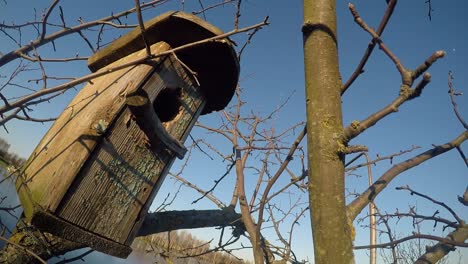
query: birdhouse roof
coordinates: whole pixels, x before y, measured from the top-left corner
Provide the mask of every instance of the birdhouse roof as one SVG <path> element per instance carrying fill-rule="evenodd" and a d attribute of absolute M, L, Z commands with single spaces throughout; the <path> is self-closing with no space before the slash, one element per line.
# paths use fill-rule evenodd
<path fill-rule="evenodd" d="M 197 78 L 200 83 L 201 89 L 207 100 L 204 110 L 201 113 L 204 114 L 224 109 L 231 99 L 235 91 L 239 76 L 239 62 L 231 41 L 227 38 L 223 38 L 215 41 L 211 41 L 183 49 L 176 52 L 177 57 L 193 71 L 197 73 Z M 145 37 L 149 45 L 161 41 L 167 42 L 173 48 L 177 47 L 223 34 L 221 30 L 194 15 L 176 11 L 169 11 L 146 22 L 145 25 Z M 135 28 L 134 30 L 116 40 L 108 46 L 97 52 L 88 59 L 88 66 L 92 71 L 96 71 L 117 60 L 145 47 L 141 35 L 140 28 Z"/>

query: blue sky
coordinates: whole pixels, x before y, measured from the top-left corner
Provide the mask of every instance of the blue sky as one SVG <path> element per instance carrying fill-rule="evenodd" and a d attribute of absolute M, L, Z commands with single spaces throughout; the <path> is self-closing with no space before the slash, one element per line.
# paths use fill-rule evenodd
<path fill-rule="evenodd" d="M 352 144 L 362 144 L 369 147 L 371 157 L 393 153 L 417 145 L 423 147 L 412 154 L 421 152 L 436 144 L 443 144 L 455 138 L 463 129 L 454 116 L 447 90 L 447 78 L 449 70 L 453 71 L 455 87 L 466 94 L 458 99 L 460 113 L 468 120 L 468 103 L 466 99 L 468 79 L 468 37 L 465 32 L 468 25 L 466 14 L 468 3 L 464 1 L 432 1 L 432 22 L 427 17 L 428 8 L 424 0 L 414 1 L 400 1 L 382 39 L 406 67 L 413 68 L 420 64 L 436 50 L 445 50 L 448 55 L 431 67 L 432 81 L 424 91 L 422 96 L 399 108 L 399 112 L 390 116 L 355 140 Z M 243 98 L 247 103 L 247 108 L 259 114 L 266 114 L 292 96 L 283 111 L 272 120 L 271 125 L 279 129 L 288 127 L 305 119 L 304 82 L 301 26 L 302 20 L 302 1 L 252 0 L 244 1 L 240 22 L 243 27 L 259 22 L 268 14 L 271 24 L 257 34 L 242 57 L 240 84 L 244 91 Z M 424 212 L 431 215 L 435 207 L 427 202 L 394 190 L 394 187 L 406 184 L 452 206 L 464 219 L 468 219 L 468 212 L 456 200 L 456 195 L 460 195 L 467 186 L 467 170 L 457 152 L 453 151 L 403 174 L 392 183 L 376 201 L 383 211 L 393 212 L 397 208 L 404 210 L 415 204 Z M 391 61 L 376 48 L 363 74 L 343 97 L 343 118 L 345 126 L 354 120 L 360 120 L 386 105 L 398 94 L 400 82 L 399 75 Z M 359 61 L 370 39 L 369 35 L 356 25 L 347 8 L 348 1 L 337 1 L 340 67 L 343 80 L 347 79 Z M 50 125 L 18 121 L 12 121 L 7 124 L 8 134 L 1 128 L 0 135 L 12 144 L 11 150 L 27 158 Z M 62 6 L 70 24 L 75 24 L 79 16 L 87 21 L 131 7 L 134 1 L 63 1 Z M 41 10 L 46 7 L 49 1 L 7 1 L 6 5 L 0 2 L 0 19 L 6 23 L 22 23 L 34 18 L 34 8 Z M 206 189 L 222 173 L 225 165 L 200 159 L 200 163 L 190 167 L 185 176 Z M 41 53 L 56 57 L 65 54 L 87 55 L 91 52 L 77 37 L 68 37 L 56 43 L 57 53 L 52 52 L 51 46 L 40 48 Z M 385 9 L 385 1 L 362 1 L 352 1 L 364 20 L 370 25 L 376 28 Z M 232 30 L 234 15 L 232 4 L 206 13 L 206 20 L 226 31 Z M 34 114 L 38 117 L 57 116 L 76 92 L 70 91 L 60 98 L 35 109 Z M 310 237 L 308 218 L 304 218 L 296 235 L 298 239 L 296 250 L 300 257 L 311 256 Z M 89 72 L 85 63 L 56 66 L 51 65 L 50 71 L 59 76 L 80 76 Z M 191 201 L 198 196 L 190 189 L 183 189 L 171 209 L 192 209 Z M 146 20 L 166 11 L 181 8 L 181 1 L 170 2 L 144 14 Z M 347 183 L 351 190 L 362 191 L 367 183 L 367 178 L 348 177 Z M 214 193 L 224 200 L 229 199 L 233 180 L 232 176 Z M 179 185 L 168 178 L 155 201 L 161 199 Z M 0 52 L 6 53 L 15 48 L 14 43 L 0 33 Z M 219 119 L 217 114 L 201 117 L 201 122 L 214 126 Z M 378 177 L 391 166 L 388 162 L 374 168 L 374 177 Z M 199 10 L 199 2 L 186 0 L 185 11 Z M 355 245 L 366 244 L 367 232 L 360 232 Z M 205 230 L 195 232 L 202 237 L 216 236 L 217 231 Z M 397 232 L 403 235 L 409 232 L 410 225 L 400 224 Z M 2 69 L 1 75 L 7 75 L 17 64 L 11 63 Z M 197 208 L 214 208 L 214 204 L 204 201 L 197 204 Z M 17 96 L 24 92 L 9 87 L 9 96 Z M 36 36 L 24 33 L 22 41 L 27 42 Z M 202 130 L 195 128 L 192 135 L 203 137 Z M 233 38 L 241 45 L 245 39 L 244 35 Z M 31 77 L 24 75 L 18 79 L 24 82 Z M 365 253 L 361 252 L 357 261 L 365 259 Z M 207 6 L 217 1 L 201 1 Z M 58 16 L 56 12 L 51 18 L 58 22 Z M 468 260 L 468 254 L 465 248 L 463 257 Z M 221 141 L 213 139 L 214 143 L 223 145 Z M 109 34 L 105 36 L 110 39 L 117 36 Z M 134 17 L 129 17 L 129 21 L 135 22 Z"/>

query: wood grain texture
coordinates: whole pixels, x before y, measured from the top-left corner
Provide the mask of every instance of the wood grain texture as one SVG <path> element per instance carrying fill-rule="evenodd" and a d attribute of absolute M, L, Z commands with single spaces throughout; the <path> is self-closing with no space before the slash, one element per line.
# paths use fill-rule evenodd
<path fill-rule="evenodd" d="M 20 199 L 23 205 L 26 217 L 31 218 L 36 206 L 53 213 L 60 202 L 81 168 L 92 152 L 102 136 L 96 128 L 97 123 L 112 124 L 124 105 L 126 91 L 138 88 L 151 72 L 154 67 L 143 64 L 110 73 L 106 75 L 93 80 L 83 88 L 62 113 L 43 138 L 30 157 L 16 184 Z M 101 70 L 103 70 L 145 55 L 145 51 L 140 51 L 122 59 Z M 168 50 L 170 46 L 163 42 L 152 45 L 153 52 Z M 160 62 L 162 58 L 154 60 L 156 64 Z"/>
<path fill-rule="evenodd" d="M 74 238 L 72 242 L 82 241 L 86 241 L 86 243 L 80 243 L 75 246 L 76 249 L 85 246 L 90 247 L 98 251 L 122 258 L 126 258 L 132 251 L 131 247 L 108 239 L 85 230 L 62 219 L 46 212 L 42 211 L 38 211 L 34 216 L 32 223 L 34 227 L 42 232 L 46 232 L 50 234 L 37 235 L 40 237 L 46 235 L 48 236 L 48 241 L 54 241 L 60 238 L 69 238 L 68 241 L 57 241 L 61 245 L 54 248 L 60 248 L 62 244 L 70 242 L 70 238 Z M 51 235 L 52 233 L 56 236 Z"/>
<path fill-rule="evenodd" d="M 104 137 L 82 169 L 56 212 L 58 216 L 85 229 L 123 244 L 130 245 L 143 220 L 152 201 L 175 158 L 175 154 L 168 150 L 163 141 L 151 142 L 140 128 L 132 116 L 130 109 L 126 106 L 120 112 L 116 121 L 108 130 Z M 182 142 L 185 140 L 204 106 L 204 98 L 197 87 L 192 86 L 192 80 L 171 56 L 167 58 L 164 62 L 146 82 L 143 87 L 152 102 L 160 91 L 169 85 L 176 85 L 181 87 L 181 104 L 178 115 L 171 121 L 163 123 L 169 134 Z"/>

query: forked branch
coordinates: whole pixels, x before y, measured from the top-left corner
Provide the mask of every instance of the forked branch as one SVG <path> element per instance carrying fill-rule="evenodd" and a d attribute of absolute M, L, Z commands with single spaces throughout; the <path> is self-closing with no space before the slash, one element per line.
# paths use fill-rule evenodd
<path fill-rule="evenodd" d="M 387 171 L 371 186 L 347 206 L 348 216 L 353 221 L 357 216 L 369 203 L 373 201 L 378 194 L 394 179 L 403 172 L 412 168 L 422 163 L 459 146 L 466 140 L 468 139 L 468 131 L 464 131 L 455 139 L 443 145 L 437 146 L 401 163 L 395 165 Z"/>

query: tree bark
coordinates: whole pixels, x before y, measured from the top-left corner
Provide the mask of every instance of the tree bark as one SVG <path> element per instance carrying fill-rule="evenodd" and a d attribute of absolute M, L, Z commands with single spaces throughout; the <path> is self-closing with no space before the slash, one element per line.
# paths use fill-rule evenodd
<path fill-rule="evenodd" d="M 176 211 L 172 211 L 151 213 L 147 215 L 143 224 L 139 231 L 137 236 L 145 236 L 156 233 L 164 232 L 172 230 L 187 229 L 223 226 L 232 226 L 244 229 L 243 224 L 241 219 L 241 215 L 236 213 L 232 208 L 228 207 L 222 210 L 198 210 Z"/>
<path fill-rule="evenodd" d="M 314 246 L 315 264 L 328 263 L 354 263 L 352 243 L 351 227 L 347 219 L 344 192 L 344 156 L 342 152 L 345 148 L 342 139 L 343 131 L 341 107 L 341 82 L 338 65 L 335 0 L 304 0 L 304 22 L 303 26 L 306 99 L 308 142 L 309 180 L 309 198 Z"/>
<path fill-rule="evenodd" d="M 39 257 L 43 260 L 49 259 L 55 256 L 62 255 L 70 251 L 86 247 L 87 246 L 81 244 L 62 239 L 49 233 L 43 233 L 31 226 L 26 227 L 19 223 L 14 233 L 9 239 L 9 244 L 4 247 L 0 252 L 0 263 L 20 264 L 25 263 L 40 263 Z M 137 236 L 144 236 L 156 233 L 176 230 L 181 229 L 188 229 L 204 227 L 227 226 L 234 226 L 243 230 L 244 226 L 240 218 L 240 214 L 235 213 L 233 209 L 228 208 L 223 210 L 201 210 L 175 211 L 159 212 L 148 214 Z M 37 255 L 35 257 L 31 252 Z"/>

